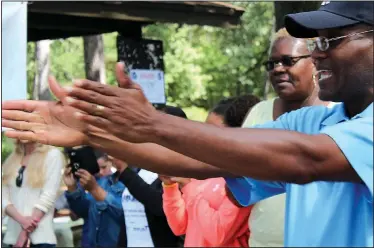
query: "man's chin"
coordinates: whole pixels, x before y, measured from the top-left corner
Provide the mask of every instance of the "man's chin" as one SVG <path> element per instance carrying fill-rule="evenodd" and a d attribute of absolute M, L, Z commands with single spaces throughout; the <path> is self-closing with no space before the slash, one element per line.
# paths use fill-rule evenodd
<path fill-rule="evenodd" d="M 329 91 L 323 90 L 320 89 L 319 92 L 318 96 L 320 100 L 325 101 L 339 102 L 339 101 L 336 96 L 336 95 Z"/>
<path fill-rule="evenodd" d="M 286 90 L 278 92 L 277 93 L 278 97 L 282 99 L 282 100 L 289 101 L 302 101 L 304 99 L 303 96 L 302 96 L 294 91 Z"/>

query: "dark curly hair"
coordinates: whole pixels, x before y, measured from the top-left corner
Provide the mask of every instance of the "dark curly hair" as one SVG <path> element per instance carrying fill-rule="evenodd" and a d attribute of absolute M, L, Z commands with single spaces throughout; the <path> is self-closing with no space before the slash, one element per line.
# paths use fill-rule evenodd
<path fill-rule="evenodd" d="M 241 127 L 242 124 L 247 114 L 253 106 L 257 104 L 260 100 L 257 96 L 250 94 L 246 95 L 239 96 L 234 99 L 234 100 L 230 105 L 225 112 L 224 117 L 224 121 L 227 126 L 232 127 Z"/>
<path fill-rule="evenodd" d="M 209 113 L 213 113 L 220 116 L 224 117 L 225 114 L 227 110 L 236 99 L 236 97 L 232 97 L 228 98 L 225 98 L 219 101 L 209 112 Z"/>

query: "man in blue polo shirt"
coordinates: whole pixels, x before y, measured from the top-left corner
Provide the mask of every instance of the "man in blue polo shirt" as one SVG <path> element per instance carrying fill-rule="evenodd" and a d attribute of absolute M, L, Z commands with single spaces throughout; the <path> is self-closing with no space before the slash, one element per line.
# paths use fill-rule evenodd
<path fill-rule="evenodd" d="M 296 131 L 308 134 L 325 134 L 332 138 L 360 178 L 362 183 L 316 181 L 308 184 L 302 185 L 269 181 L 259 181 L 247 177 L 226 179 L 227 184 L 237 201 L 243 206 L 248 206 L 268 197 L 281 193 L 287 192 L 285 235 L 285 246 L 347 246 L 354 247 L 373 246 L 373 105 L 372 101 L 373 85 L 373 59 L 368 53 L 373 54 L 373 2 L 324 2 L 318 11 L 307 12 L 287 15 L 285 19 L 285 25 L 288 31 L 293 37 L 306 38 L 319 37 L 309 44 L 318 71 L 316 75 L 319 81 L 320 90 L 319 96 L 322 100 L 339 101 L 344 101 L 344 104 L 337 104 L 331 109 L 320 107 L 305 108 L 280 117 L 277 121 L 258 126 L 258 128 L 275 128 Z M 365 90 L 369 90 L 372 94 L 366 94 L 367 98 L 360 99 L 360 93 Z M 366 75 L 358 75 L 362 67 L 367 67 Z M 354 106 L 359 109 L 360 104 L 364 111 L 356 112 Z M 371 45 L 371 49 L 365 50 L 365 43 Z M 341 70 L 347 70 L 344 78 Z M 361 45 L 357 40 L 364 41 Z M 347 173 L 347 179 L 351 176 Z"/>
<path fill-rule="evenodd" d="M 288 15 L 285 20 L 286 28 L 291 35 L 298 37 L 319 37 L 309 44 L 318 71 L 316 75 L 320 88 L 319 97 L 323 100 L 341 102 L 332 108 L 320 106 L 304 108 L 281 116 L 278 120 L 255 128 L 243 129 L 220 128 L 166 115 L 156 111 L 147 101 L 139 86 L 123 74 L 123 67 L 117 64 L 117 79 L 122 88 L 102 85 L 84 80 L 76 82 L 75 87 L 64 91 L 55 83 L 51 82 L 51 88 L 63 103 L 20 101 L 10 101 L 3 104 L 3 126 L 19 130 L 5 132 L 8 137 L 33 140 L 54 145 L 80 144 L 85 143 L 98 147 L 115 157 L 121 158 L 144 169 L 179 176 L 208 177 L 227 176 L 228 186 L 240 204 L 246 206 L 280 193 L 287 192 L 285 235 L 285 246 L 373 246 L 373 60 L 373 23 L 374 2 L 324 2 L 320 9 L 316 11 Z M 85 128 L 83 124 L 90 124 L 104 130 Z M 231 173 L 245 177 L 229 178 Z M 125 141 L 144 143 L 135 145 Z M 75 115 L 76 108 L 83 111 Z"/>

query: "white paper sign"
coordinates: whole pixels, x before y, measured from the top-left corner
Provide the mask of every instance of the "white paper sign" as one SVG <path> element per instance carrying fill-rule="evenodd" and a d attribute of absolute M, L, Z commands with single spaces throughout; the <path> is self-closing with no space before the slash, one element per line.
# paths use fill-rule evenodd
<path fill-rule="evenodd" d="M 137 83 L 140 84 L 148 100 L 152 103 L 166 103 L 165 88 L 164 74 L 163 71 L 159 70 L 150 70 L 136 69 L 132 69 L 134 70 L 130 70 L 130 78 Z"/>
<path fill-rule="evenodd" d="M 154 247 L 153 241 L 150 233 L 148 220 L 145 211 L 144 205 L 134 198 L 126 187 L 122 196 L 122 204 L 124 212 L 124 216 L 126 228 L 127 240 L 127 247 Z M 138 174 L 147 184 L 151 184 L 158 178 L 158 174 L 148 171 L 141 169 Z"/>

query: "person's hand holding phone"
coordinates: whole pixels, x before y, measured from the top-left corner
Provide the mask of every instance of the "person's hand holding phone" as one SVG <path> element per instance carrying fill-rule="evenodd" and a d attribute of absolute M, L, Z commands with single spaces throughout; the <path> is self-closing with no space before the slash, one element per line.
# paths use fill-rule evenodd
<path fill-rule="evenodd" d="M 64 172 L 63 179 L 64 182 L 67 187 L 69 192 L 71 192 L 75 191 L 77 187 L 76 183 L 76 179 L 75 179 L 73 174 L 72 171 L 72 167 L 69 165 L 67 165 Z"/>
<path fill-rule="evenodd" d="M 87 171 L 83 169 L 80 169 L 74 174 L 79 177 L 79 182 L 82 187 L 86 190 L 90 192 L 94 190 L 98 187 L 97 181 L 96 180 L 94 176 L 92 175 Z"/>

